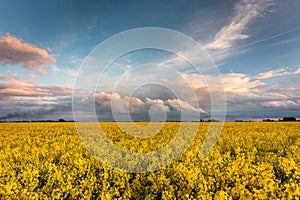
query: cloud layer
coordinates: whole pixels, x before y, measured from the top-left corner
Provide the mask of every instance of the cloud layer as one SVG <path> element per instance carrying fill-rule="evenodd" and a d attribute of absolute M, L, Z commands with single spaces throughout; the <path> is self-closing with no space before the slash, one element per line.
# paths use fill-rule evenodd
<path fill-rule="evenodd" d="M 0 116 L 0 120 L 19 119 L 41 119 L 41 118 L 46 116 L 49 117 L 49 115 L 56 114 L 59 112 L 71 112 L 71 105 L 69 104 L 63 104 L 65 105 L 60 105 L 46 106 L 49 108 L 45 108 L 41 107 L 37 109 L 30 110 L 24 111 L 16 111 L 11 113 L 5 114 L 7 115 Z"/>
<path fill-rule="evenodd" d="M 25 43 L 20 39 L 13 37 L 9 34 L 4 37 L 0 39 L 0 62 L 4 64 L 13 65 L 19 65 L 19 64 L 24 68 L 28 70 L 37 72 L 41 74 L 47 74 L 47 72 L 42 68 L 46 65 L 55 62 L 55 58 L 44 49 L 36 47 L 36 46 L 26 43 Z"/>
<path fill-rule="evenodd" d="M 144 94 L 138 97 L 115 94 L 109 90 L 97 92 L 95 102 L 90 101 L 92 93 L 82 93 L 83 101 L 84 106 L 90 106 L 96 104 L 97 114 L 104 120 L 113 120 L 111 113 L 113 104 L 113 111 L 118 114 L 122 115 L 128 111 L 132 115 L 138 116 L 137 120 L 146 120 L 149 114 L 156 114 L 160 115 L 163 113 L 179 116 L 179 112 L 189 112 L 202 114 L 202 116 L 209 115 L 210 111 L 210 92 L 219 93 L 218 88 L 214 88 L 212 84 L 220 79 L 212 75 L 205 74 L 201 75 L 195 74 L 181 74 L 181 77 L 175 78 L 171 80 L 172 84 L 180 86 L 182 78 L 188 81 L 197 97 L 199 102 L 189 99 L 182 100 L 175 97 L 171 97 L 168 93 L 160 93 L 161 90 L 152 90 L 149 87 Z M 292 86 L 279 82 L 275 85 L 268 84 L 268 79 L 272 77 L 287 76 L 297 76 L 299 69 L 282 68 L 260 73 L 256 75 L 249 75 L 241 73 L 230 73 L 221 75 L 227 97 L 228 111 L 244 111 L 249 110 L 262 112 L 270 110 L 274 113 L 284 111 L 299 111 L 300 107 L 300 86 L 298 82 Z M 39 83 L 34 81 L 34 76 L 30 74 L 22 80 L 14 73 L 10 73 L 10 76 L 0 75 L 0 105 L 2 112 L 2 119 L 15 118 L 24 119 L 50 115 L 54 116 L 63 111 L 65 112 L 63 116 L 72 116 L 70 103 L 73 89 L 68 87 L 47 85 Z M 186 88 L 184 87 L 178 87 L 178 93 L 184 93 Z M 115 83 L 109 83 L 107 87 L 113 87 Z M 246 112 L 245 117 L 254 117 L 247 114 Z M 147 94 L 151 91 L 151 99 Z M 207 87 L 207 83 L 212 87 Z M 121 87 L 119 91 L 124 91 Z M 20 113 L 15 111 L 20 109 Z"/>
<path fill-rule="evenodd" d="M 12 101 L 19 97 L 24 97 L 22 98 L 31 97 L 62 97 L 71 96 L 72 94 L 72 89 L 67 87 L 61 86 L 54 86 L 42 84 L 34 81 L 29 80 L 29 79 L 35 77 L 29 74 L 25 79 L 26 80 L 21 80 L 16 77 L 7 77 L 3 75 L 0 74 L 0 80 L 5 83 L 0 83 L 0 100 Z"/>
<path fill-rule="evenodd" d="M 105 110 L 110 111 L 112 105 L 114 112 L 119 113 L 126 113 L 128 112 L 134 114 L 143 114 L 147 113 L 149 109 L 153 106 L 155 106 L 166 112 L 174 111 L 179 112 L 185 112 L 208 113 L 200 108 L 195 107 L 188 102 L 178 99 L 169 99 L 165 100 L 157 99 L 146 98 L 144 101 L 139 98 L 126 96 L 122 98 L 118 93 L 109 94 L 104 92 L 99 92 L 101 93 L 96 94 L 96 103 L 101 110 Z"/>

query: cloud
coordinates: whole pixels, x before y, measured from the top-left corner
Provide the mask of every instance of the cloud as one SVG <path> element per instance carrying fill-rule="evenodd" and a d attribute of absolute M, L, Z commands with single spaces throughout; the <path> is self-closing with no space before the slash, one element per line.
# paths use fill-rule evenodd
<path fill-rule="evenodd" d="M 35 79 L 36 77 L 36 75 L 32 74 L 28 74 L 25 78 L 24 80 L 27 81 L 31 79 Z"/>
<path fill-rule="evenodd" d="M 73 93 L 73 89 L 67 87 L 61 86 L 45 85 L 31 80 L 35 78 L 34 74 L 29 74 L 22 80 L 18 79 L 18 78 L 14 73 L 10 73 L 9 77 L 0 74 L 0 107 L 1 113 L 0 120 L 13 119 L 41 119 L 43 116 L 47 119 L 65 118 L 72 119 L 71 106 L 71 97 Z"/>
<path fill-rule="evenodd" d="M 300 68 L 299 68 L 293 73 L 296 74 L 300 74 Z"/>
<path fill-rule="evenodd" d="M 172 109 L 178 111 L 182 110 L 185 111 L 190 112 L 203 113 L 207 113 L 206 111 L 201 108 L 197 108 L 191 105 L 187 102 L 183 101 L 179 99 L 168 99 L 166 102 L 167 105 Z"/>
<path fill-rule="evenodd" d="M 272 70 L 265 72 L 260 73 L 253 78 L 260 79 L 267 79 L 269 78 L 281 76 L 295 74 L 299 74 L 300 72 L 300 68 L 299 68 L 294 71 L 289 71 L 291 70 L 287 67 L 283 67 L 279 69 Z"/>
<path fill-rule="evenodd" d="M 14 37 L 8 34 L 4 37 L 0 39 L 0 62 L 4 64 L 14 65 L 18 65 L 19 64 L 24 68 L 28 70 L 37 72 L 44 75 L 48 73 L 43 69 L 44 66 L 48 64 L 53 63 L 56 61 L 53 55 L 49 54 L 45 49 L 39 48 L 31 44 L 25 43 L 20 39 Z"/>
<path fill-rule="evenodd" d="M 264 85 L 264 83 L 258 80 L 252 80 L 248 75 L 240 73 L 230 73 L 228 74 L 222 75 L 221 78 L 223 82 L 225 88 L 225 92 L 232 93 L 248 93 L 250 90 Z"/>
<path fill-rule="evenodd" d="M 284 111 L 299 111 L 300 109 L 300 98 L 299 93 L 297 94 L 294 89 L 292 93 L 286 93 L 286 94 L 269 91 L 264 91 L 266 92 L 254 94 L 254 93 L 236 95 L 232 100 L 228 101 L 230 105 L 235 107 L 235 109 L 239 109 L 243 110 L 251 108 L 256 111 L 261 110 L 267 110 L 265 109 Z"/>
<path fill-rule="evenodd" d="M 300 69 L 292 70 L 289 68 L 285 67 L 278 69 L 269 71 L 253 76 L 241 73 L 234 73 L 222 74 L 220 77 L 223 82 L 224 90 L 226 93 L 227 102 L 229 111 L 232 110 L 246 111 L 252 110 L 257 112 L 265 110 L 290 111 L 299 111 L 300 107 L 300 90 L 298 86 L 292 87 L 288 84 L 285 88 L 286 82 L 279 82 L 275 85 L 269 85 L 262 80 L 272 77 L 296 74 L 300 73 Z M 183 74 L 181 75 L 190 82 L 196 93 L 201 107 L 206 108 L 206 104 L 210 104 L 210 92 L 218 93 L 217 89 L 214 87 L 214 83 L 218 81 L 217 77 L 211 75 Z M 210 87 L 208 88 L 204 81 L 205 79 Z"/>
<path fill-rule="evenodd" d="M 194 89 L 196 91 L 198 99 L 200 99 L 204 102 L 210 102 L 209 92 L 224 92 L 218 90 L 220 90 L 217 83 L 221 80 L 224 87 L 224 91 L 226 93 L 227 99 L 231 99 L 238 94 L 245 94 L 258 88 L 257 87 L 265 85 L 264 83 L 259 80 L 254 80 L 249 76 L 245 74 L 239 73 L 229 73 L 220 75 L 220 77 L 212 75 L 204 74 L 203 75 L 197 74 L 182 74 L 182 77 L 188 81 Z"/>
<path fill-rule="evenodd" d="M 241 54 L 246 52 L 250 50 L 249 48 L 240 48 L 237 52 L 235 45 L 238 41 L 244 40 L 250 37 L 250 35 L 246 33 L 249 26 L 259 17 L 263 16 L 265 12 L 270 11 L 268 8 L 275 4 L 275 1 L 269 0 L 262 0 L 258 1 L 254 0 L 241 0 L 234 5 L 234 13 L 230 21 L 219 30 L 211 40 L 210 38 L 206 45 L 203 41 L 199 41 L 204 45 L 201 45 L 205 51 L 201 52 L 195 50 L 190 48 L 184 49 L 180 52 L 176 52 L 177 55 L 174 55 L 159 64 L 159 66 L 175 66 L 178 71 L 183 71 L 185 72 L 190 69 L 185 60 L 189 61 L 202 70 L 207 70 L 216 67 L 214 63 L 210 62 L 212 58 L 214 62 L 219 62 L 233 55 Z M 286 34 L 289 32 L 277 34 L 277 37 L 284 34 Z M 239 46 L 244 47 L 250 46 L 249 45 Z M 196 23 L 194 27 L 198 27 Z M 261 42 L 262 41 L 258 41 L 254 43 Z"/>
<path fill-rule="evenodd" d="M 63 114 L 64 114 L 71 111 L 71 104 L 67 104 L 63 105 L 53 105 L 47 108 L 42 108 L 24 111 L 18 111 L 6 114 L 7 115 L 0 116 L 0 120 L 17 119 L 40 119 L 43 117 L 48 116 L 53 114 L 57 114 L 59 112 L 63 112 Z"/>
<path fill-rule="evenodd" d="M 145 100 L 141 100 L 140 98 L 125 96 L 122 98 L 119 94 L 115 93 L 111 94 L 103 92 L 101 92 L 97 94 L 96 93 L 95 98 L 96 104 L 99 110 L 105 111 L 109 111 L 112 109 L 116 113 L 127 113 L 128 111 L 132 114 L 146 114 L 151 107 L 155 106 L 158 108 L 166 112 L 176 111 L 174 112 L 181 112 L 181 111 L 185 112 L 208 113 L 200 108 L 198 108 L 185 101 L 178 99 L 166 99 L 168 100 L 154 99 L 146 98 Z M 113 108 L 111 107 L 113 104 Z"/>
<path fill-rule="evenodd" d="M 29 81 L 29 78 L 34 78 L 34 76 L 30 76 L 30 75 L 25 78 L 25 80 L 20 80 L 13 76 L 7 77 L 3 75 L 0 74 L 0 80 L 4 82 L 0 84 L 0 99 L 3 100 L 11 100 L 11 101 L 16 99 L 16 97 L 62 97 L 71 96 L 73 92 L 74 91 L 70 88 L 62 86 L 55 86 L 47 85 L 35 82 L 36 81 Z"/>
<path fill-rule="evenodd" d="M 265 79 L 277 76 L 283 76 L 295 74 L 299 74 L 300 70 L 296 68 L 281 67 L 281 68 L 272 70 L 254 75 L 252 75 L 241 73 L 229 73 L 218 76 L 214 74 L 201 74 L 179 73 L 179 76 L 157 77 L 150 79 L 154 82 L 157 81 L 168 87 L 168 86 L 176 88 L 176 94 L 185 94 L 187 89 L 191 88 L 197 98 L 196 99 L 191 96 L 184 95 L 177 99 L 172 97 L 164 98 L 168 93 L 159 93 L 151 88 L 152 90 L 143 91 L 144 96 L 143 95 L 139 96 L 141 98 L 133 98 L 127 101 L 132 102 L 129 106 L 131 112 L 137 114 L 146 113 L 151 105 L 154 105 L 153 100 L 157 100 L 157 104 L 161 106 L 166 106 L 161 108 L 170 112 L 179 110 L 178 106 L 179 102 L 183 100 L 189 104 L 187 105 L 181 102 L 180 110 L 184 111 L 185 109 L 190 111 L 202 113 L 206 112 L 210 113 L 211 103 L 211 93 L 213 93 L 214 99 L 214 104 L 223 103 L 222 96 L 225 91 L 229 110 L 246 110 L 258 108 L 259 111 L 268 110 L 274 105 L 273 109 L 279 109 L 281 108 L 287 110 L 294 108 L 292 102 L 298 102 L 300 97 L 297 94 L 299 90 L 296 86 L 292 88 L 289 83 L 288 85 L 280 79 L 278 83 L 270 85 Z M 117 85 L 121 87 L 117 90 L 121 92 L 115 97 L 119 103 L 118 109 L 122 110 L 126 110 L 125 99 L 129 98 L 121 91 L 131 91 L 128 86 L 135 88 L 138 86 L 139 80 L 149 73 L 140 73 L 142 74 L 135 74 L 125 81 L 126 84 L 122 85 Z M 220 88 L 218 82 L 222 80 L 224 87 L 224 91 Z M 280 104 L 282 107 L 275 107 L 279 104 L 274 102 L 285 102 L 285 104 Z M 184 87 L 183 83 L 189 85 L 190 87 Z M 196 104 L 200 105 L 200 109 L 195 107 Z M 152 96 L 147 100 L 145 97 L 149 97 L 150 93 Z M 107 107 L 109 108 L 110 104 L 108 102 Z M 103 101 L 101 105 L 106 105 Z M 150 77 L 153 74 L 149 72 Z M 159 95 L 159 99 L 155 98 Z M 108 94 L 107 89 L 105 94 Z M 109 87 L 110 85 L 105 86 Z"/>
<path fill-rule="evenodd" d="M 281 110 L 289 110 L 293 111 L 300 110 L 300 101 L 295 101 L 288 100 L 284 101 L 271 101 L 262 103 L 262 107 L 267 108 L 273 108 L 273 109 L 275 108 Z"/>
<path fill-rule="evenodd" d="M 280 69 L 272 70 L 258 74 L 256 77 L 258 79 L 265 79 L 274 77 L 279 76 L 287 75 L 291 73 L 286 70 L 289 68 L 282 68 Z"/>
<path fill-rule="evenodd" d="M 215 35 L 214 40 L 205 45 L 205 48 L 210 49 L 226 49 L 231 47 L 238 41 L 247 39 L 250 36 L 245 33 L 249 24 L 253 22 L 256 18 L 261 16 L 266 10 L 268 8 L 274 3 L 270 0 L 259 0 L 261 1 L 253 0 L 242 0 L 236 4 L 234 8 L 234 15 L 229 23 L 218 31 Z"/>
<path fill-rule="evenodd" d="M 78 70 L 67 68 L 62 68 L 55 65 L 52 65 L 49 69 L 51 74 L 52 71 L 55 74 L 63 74 L 68 76 L 71 80 L 75 80 L 77 78 Z"/>

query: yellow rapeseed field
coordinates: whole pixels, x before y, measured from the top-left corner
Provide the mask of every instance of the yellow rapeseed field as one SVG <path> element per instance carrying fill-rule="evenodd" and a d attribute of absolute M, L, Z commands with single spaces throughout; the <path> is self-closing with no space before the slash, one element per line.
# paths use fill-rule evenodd
<path fill-rule="evenodd" d="M 129 173 L 108 167 L 92 156 L 82 143 L 73 123 L 0 123 L 0 199 L 277 199 L 300 199 L 300 122 L 255 122 L 225 123 L 221 136 L 209 155 L 201 159 L 197 155 L 208 127 L 209 123 L 200 123 L 198 133 L 193 143 L 183 156 L 171 165 L 156 171 L 144 173 Z M 116 123 L 100 123 L 108 138 L 119 147 L 132 152 L 149 152 L 160 148 L 167 144 L 174 136 L 180 123 L 172 122 L 167 122 L 161 132 L 150 138 L 143 139 L 131 136 L 119 130 Z M 147 123 L 138 123 L 143 127 Z"/>

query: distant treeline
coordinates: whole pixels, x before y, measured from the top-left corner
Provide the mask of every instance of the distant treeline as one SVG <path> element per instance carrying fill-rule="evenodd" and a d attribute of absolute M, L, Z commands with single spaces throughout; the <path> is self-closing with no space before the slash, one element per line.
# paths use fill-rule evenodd
<path fill-rule="evenodd" d="M 3 120 L 5 121 L 0 121 L 0 123 L 3 122 L 24 122 L 22 123 L 26 122 L 24 123 L 29 122 L 27 123 L 32 122 L 74 122 L 74 120 L 67 120 L 63 119 L 60 119 L 56 120 L 20 120 L 16 121 L 18 120 L 14 121 L 7 121 Z"/>
<path fill-rule="evenodd" d="M 282 119 L 274 120 L 275 119 L 271 119 L 265 118 L 261 120 L 264 122 L 294 122 L 292 121 L 297 122 L 295 121 L 299 122 L 300 120 L 298 120 L 294 117 L 283 117 Z M 236 120 L 235 120 L 235 122 L 254 122 L 252 121 Z"/>
<path fill-rule="evenodd" d="M 294 117 L 283 117 L 283 118 L 278 120 L 280 122 L 295 121 L 296 121 L 298 120 Z M 264 122 L 273 122 L 277 120 L 272 119 L 263 119 Z"/>
<path fill-rule="evenodd" d="M 3 122 L 38 122 L 76 122 L 73 120 L 57 119 L 59 120 L 26 120 L 4 121 L 6 120 L 0 121 L 0 123 Z M 296 122 L 296 121 L 300 122 L 300 120 L 298 120 L 294 117 L 284 117 L 281 119 L 276 120 L 272 119 L 268 119 L 268 118 L 261 120 L 264 122 L 285 122 L 292 121 Z M 219 120 L 211 119 L 201 119 L 198 121 L 184 121 L 187 122 L 220 122 Z M 242 120 L 235 120 L 235 122 L 254 122 L 250 120 Z M 174 120 L 167 120 L 167 122 L 180 122 L 182 121 Z M 136 122 L 148 122 L 146 121 L 133 121 Z M 104 121 L 107 122 L 117 122 L 115 121 Z M 129 122 L 131 121 L 126 121 Z M 125 120 L 124 122 L 126 122 Z"/>

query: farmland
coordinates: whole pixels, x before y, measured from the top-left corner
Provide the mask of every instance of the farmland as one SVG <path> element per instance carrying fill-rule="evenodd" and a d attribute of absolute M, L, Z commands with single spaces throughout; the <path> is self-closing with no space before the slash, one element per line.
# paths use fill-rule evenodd
<path fill-rule="evenodd" d="M 225 122 L 223 131 L 217 143 L 208 155 L 202 159 L 197 156 L 207 129 L 210 123 L 200 123 L 196 137 L 190 147 L 177 161 L 166 167 L 155 171 L 144 173 L 130 173 L 111 168 L 103 164 L 87 151 L 78 135 L 74 123 L 57 122 L 53 123 L 0 123 L 0 199 L 70 199 L 78 198 L 95 199 L 189 199 L 273 199 L 277 198 L 292 199 L 300 198 L 300 124 L 296 122 L 243 122 L 235 123 Z M 116 145 L 125 150 L 138 153 L 153 151 L 163 147 L 174 137 L 180 123 L 168 122 L 160 132 L 150 139 L 133 137 L 119 130 L 116 123 L 108 122 L 100 124 L 108 138 Z M 138 123 L 142 126 L 148 125 L 146 123 Z"/>

